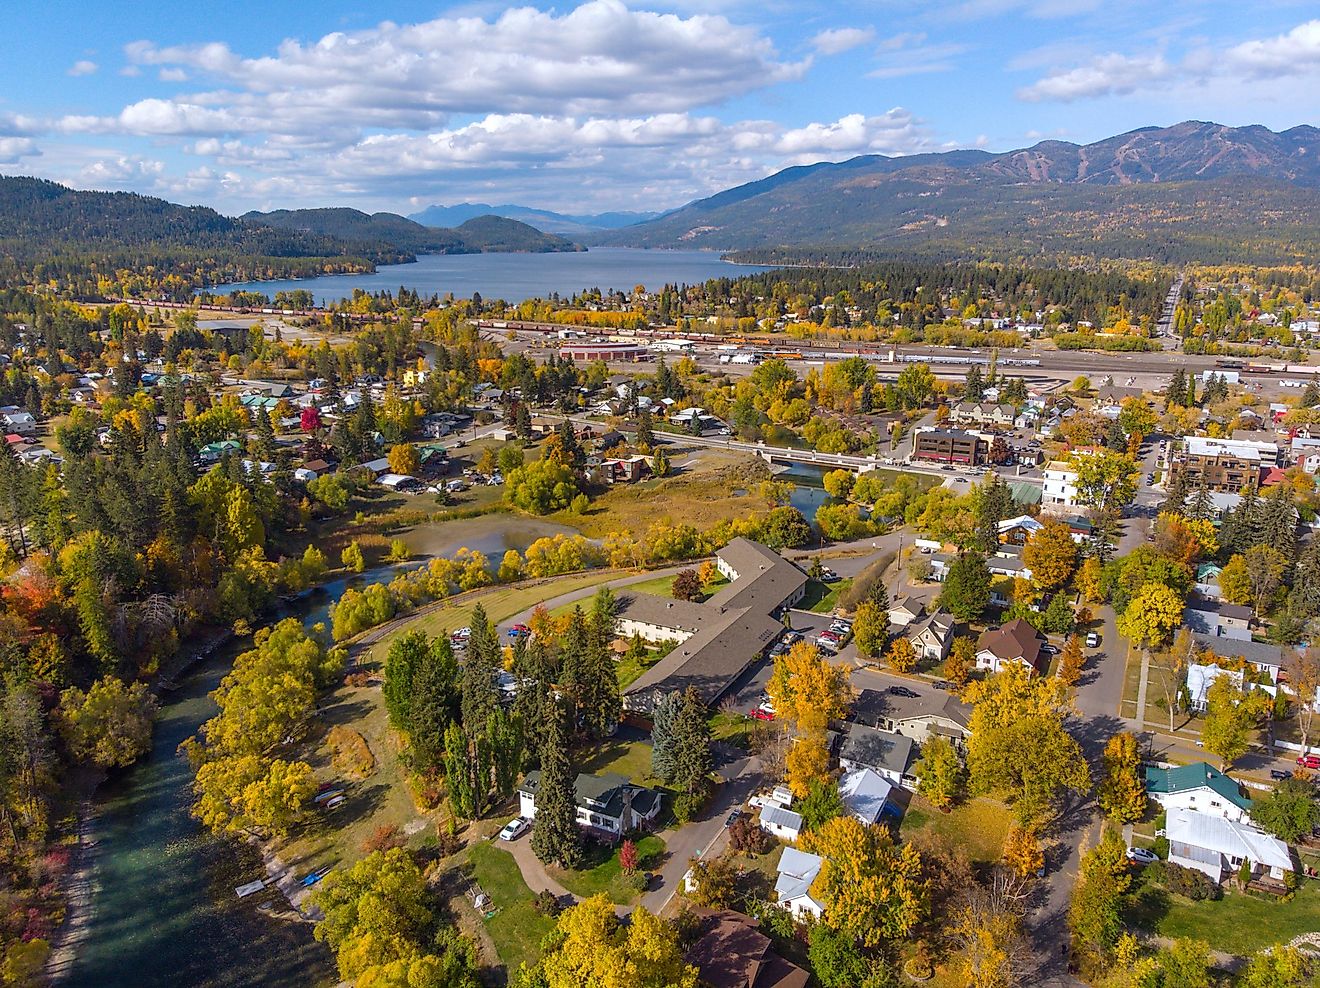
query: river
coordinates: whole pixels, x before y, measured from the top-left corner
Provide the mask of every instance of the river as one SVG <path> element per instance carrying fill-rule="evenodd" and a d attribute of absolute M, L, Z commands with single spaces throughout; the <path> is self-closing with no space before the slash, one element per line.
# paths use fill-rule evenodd
<path fill-rule="evenodd" d="M 210 837 L 189 814 L 191 768 L 175 748 L 217 710 L 210 696 L 247 640 L 221 648 L 189 668 L 179 679 L 177 689 L 164 695 L 150 755 L 128 770 L 114 775 L 97 793 L 95 894 L 83 941 L 63 985 L 105 988 L 247 988 L 310 988 L 338 981 L 329 951 L 313 940 L 311 926 L 269 918 L 235 895 L 235 887 L 265 874 L 255 850 Z M 329 607 L 350 583 L 341 579 L 307 595 L 279 616 L 298 616 L 308 625 L 328 621 Z M 353 586 L 393 578 L 399 567 L 390 567 L 353 577 Z"/>
<path fill-rule="evenodd" d="M 654 250 L 630 248 L 594 248 L 586 252 L 560 253 L 492 253 L 453 255 L 421 255 L 415 263 L 381 266 L 374 273 L 321 276 L 317 278 L 238 283 L 216 286 L 210 290 L 221 295 L 235 290 L 259 292 L 272 297 L 276 291 L 303 289 L 311 292 L 318 307 L 352 296 L 354 290 L 395 292 L 401 285 L 424 296 L 451 294 L 459 298 L 470 298 L 477 291 L 485 298 L 513 302 L 552 295 L 569 296 L 586 289 L 631 291 L 638 283 L 656 291 L 666 284 L 697 284 L 712 278 L 735 277 L 768 269 L 762 266 L 738 265 L 721 260 L 718 252 L 691 250 Z"/>

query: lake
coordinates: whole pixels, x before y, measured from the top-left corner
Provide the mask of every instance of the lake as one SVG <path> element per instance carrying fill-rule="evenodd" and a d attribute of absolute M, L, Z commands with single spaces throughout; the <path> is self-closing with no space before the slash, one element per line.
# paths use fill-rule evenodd
<path fill-rule="evenodd" d="M 717 252 L 690 250 L 652 250 L 632 248 L 594 248 L 583 253 L 494 253 L 455 255 L 422 255 L 412 264 L 380 266 L 375 273 L 324 276 L 315 278 L 240 283 L 217 286 L 210 290 L 221 295 L 235 290 L 260 292 L 272 297 L 277 291 L 302 289 L 312 292 L 318 307 L 351 296 L 355 290 L 395 292 L 401 285 L 424 296 L 451 294 L 458 298 L 470 298 L 475 291 L 485 298 L 517 302 L 530 298 L 571 295 L 585 289 L 629 291 L 639 284 L 656 291 L 666 284 L 697 284 L 712 278 L 731 277 L 767 270 L 764 266 L 738 265 L 722 260 Z"/>

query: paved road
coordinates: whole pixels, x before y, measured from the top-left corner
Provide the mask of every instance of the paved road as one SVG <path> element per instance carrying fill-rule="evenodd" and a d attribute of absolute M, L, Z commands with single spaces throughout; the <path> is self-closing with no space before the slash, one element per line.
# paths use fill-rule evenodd
<path fill-rule="evenodd" d="M 718 856 L 727 841 L 726 818 L 731 810 L 744 804 L 749 797 L 766 784 L 758 758 L 728 747 L 716 745 L 717 771 L 727 780 L 717 791 L 701 820 L 664 832 L 660 835 L 666 842 L 666 854 L 663 864 L 653 879 L 652 887 L 643 897 L 641 904 L 653 913 L 660 913 L 676 893 L 681 890 L 682 880 L 692 858 Z"/>

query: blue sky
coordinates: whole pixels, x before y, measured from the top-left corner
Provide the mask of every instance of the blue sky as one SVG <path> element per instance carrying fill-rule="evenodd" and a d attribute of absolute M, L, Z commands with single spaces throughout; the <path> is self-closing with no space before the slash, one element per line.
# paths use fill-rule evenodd
<path fill-rule="evenodd" d="M 1282 129 L 1320 119 L 1320 4 L 1290 0 L 1244 4 L 1208 0 L 842 0 L 814 3 L 767 0 L 635 2 L 592 0 L 562 6 L 270 0 L 187 3 L 139 0 L 130 7 L 87 0 L 61 0 L 7 9 L 0 93 L 0 172 L 46 176 L 82 188 L 129 189 L 236 213 L 252 208 L 336 205 L 409 212 L 433 202 L 515 202 L 568 212 L 668 208 L 794 164 L 872 153 L 901 154 L 968 146 L 1007 151 L 1049 138 L 1086 142 L 1134 128 L 1193 118 Z"/>

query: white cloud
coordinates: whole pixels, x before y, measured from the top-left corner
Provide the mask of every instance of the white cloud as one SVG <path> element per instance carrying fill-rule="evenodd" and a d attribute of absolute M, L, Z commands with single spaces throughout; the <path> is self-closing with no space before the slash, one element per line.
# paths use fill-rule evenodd
<path fill-rule="evenodd" d="M 158 78 L 162 81 L 167 82 L 182 82 L 187 80 L 188 76 L 185 70 L 181 68 L 170 67 L 161 69 L 158 74 Z"/>
<path fill-rule="evenodd" d="M 1172 68 L 1162 55 L 1130 56 L 1117 53 L 1109 53 L 1094 57 L 1089 64 L 1052 73 L 1017 91 L 1018 98 L 1029 102 L 1050 101 L 1069 102 L 1097 97 L 1129 94 L 1169 75 Z"/>
<path fill-rule="evenodd" d="M 1242 71 L 1251 76 L 1261 78 L 1316 72 L 1320 67 L 1320 19 L 1314 19 L 1299 25 L 1285 34 L 1273 38 L 1245 41 L 1229 49 L 1224 62 L 1231 68 Z"/>
<path fill-rule="evenodd" d="M 30 138 L 24 137 L 0 137 L 0 164 L 17 164 L 21 158 L 40 156 L 41 152 L 34 141 Z"/>
<path fill-rule="evenodd" d="M 957 58 L 971 50 L 970 45 L 951 42 L 927 43 L 925 33 L 903 33 L 881 41 L 877 55 L 877 66 L 866 74 L 869 79 L 886 79 L 950 71 L 957 67 Z"/>
<path fill-rule="evenodd" d="M 821 31 L 814 36 L 811 43 L 816 52 L 826 55 L 833 55 L 842 53 L 868 43 L 874 39 L 875 31 L 870 27 L 861 28 L 847 27 L 848 28 L 829 29 Z"/>
<path fill-rule="evenodd" d="M 98 70 L 98 64 L 92 61 L 83 59 L 76 62 L 67 70 L 67 74 L 74 77 L 85 76 L 93 74 Z"/>
<path fill-rule="evenodd" d="M 241 56 L 224 43 L 165 47 L 143 40 L 126 46 L 125 55 L 135 64 L 181 69 L 217 80 L 231 89 L 180 98 L 238 110 L 264 119 L 267 129 L 278 132 L 290 118 L 289 108 L 314 111 L 324 118 L 375 120 L 392 115 L 397 125 L 419 128 L 443 124 L 451 114 L 516 113 L 618 114 L 684 111 L 721 102 L 781 81 L 801 78 L 811 61 L 782 61 L 769 38 L 753 28 L 734 24 L 722 16 L 699 14 L 687 17 L 628 8 L 621 0 L 589 0 L 567 13 L 544 12 L 528 7 L 505 10 L 498 18 L 446 17 L 407 26 L 386 22 L 364 31 L 331 33 L 314 42 L 284 41 L 273 54 L 253 58 Z"/>

